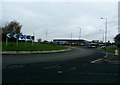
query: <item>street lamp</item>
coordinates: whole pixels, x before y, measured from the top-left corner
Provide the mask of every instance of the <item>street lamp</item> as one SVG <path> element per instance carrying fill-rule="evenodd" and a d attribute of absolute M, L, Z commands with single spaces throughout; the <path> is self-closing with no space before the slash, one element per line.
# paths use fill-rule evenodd
<path fill-rule="evenodd" d="M 81 37 L 81 28 L 79 27 L 78 26 L 79 30 L 79 41 Z"/>
<path fill-rule="evenodd" d="M 70 33 L 71 37 L 71 41 L 70 43 L 72 46 L 72 33 Z"/>
<path fill-rule="evenodd" d="M 71 37 L 71 41 L 72 39 L 72 33 L 70 33 Z"/>
<path fill-rule="evenodd" d="M 106 47 L 107 35 L 107 18 L 102 18 L 100 19 L 105 19 L 105 45 Z"/>
<path fill-rule="evenodd" d="M 102 33 L 103 37 L 102 35 L 102 40 L 104 43 L 104 30 L 98 30 Z"/>
<path fill-rule="evenodd" d="M 46 28 L 45 32 L 46 38 L 46 42 L 47 40 L 47 38 L 48 32 Z"/>

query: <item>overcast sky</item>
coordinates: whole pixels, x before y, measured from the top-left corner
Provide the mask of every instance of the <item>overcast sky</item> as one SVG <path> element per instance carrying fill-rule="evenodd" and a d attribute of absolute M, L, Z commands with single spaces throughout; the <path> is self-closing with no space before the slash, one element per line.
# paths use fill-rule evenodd
<path fill-rule="evenodd" d="M 50 40 L 54 39 L 55 38 L 70 38 L 72 32 L 72 37 L 74 38 L 78 38 L 79 36 L 79 28 L 77 27 L 81 27 L 82 31 L 82 39 L 91 40 L 103 40 L 103 32 L 105 28 L 105 20 L 101 20 L 101 17 L 107 18 L 108 20 L 108 40 L 113 41 L 113 39 L 118 32 L 118 3 L 116 2 L 3 2 L 2 5 L 2 19 L 1 24 L 5 24 L 12 20 L 15 20 L 21 23 L 22 25 L 22 30 L 21 30 L 23 34 L 29 34 L 33 35 L 33 33 L 36 37 L 36 39 L 41 38 L 43 41 L 46 37 L 46 35 L 45 34 L 47 30 L 48 35 L 47 39 Z"/>

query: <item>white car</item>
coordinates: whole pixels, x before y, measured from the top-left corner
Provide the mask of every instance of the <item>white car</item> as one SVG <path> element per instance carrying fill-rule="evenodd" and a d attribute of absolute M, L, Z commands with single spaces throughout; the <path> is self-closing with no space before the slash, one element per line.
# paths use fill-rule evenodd
<path fill-rule="evenodd" d="M 104 49 L 105 47 L 106 46 L 101 46 L 101 49 Z"/>

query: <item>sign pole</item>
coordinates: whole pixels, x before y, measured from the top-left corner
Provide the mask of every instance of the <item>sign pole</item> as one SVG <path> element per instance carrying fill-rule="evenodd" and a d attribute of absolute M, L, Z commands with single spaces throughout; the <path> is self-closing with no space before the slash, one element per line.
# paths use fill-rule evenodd
<path fill-rule="evenodd" d="M 32 47 L 34 45 L 34 41 L 31 37 L 32 43 Z"/>
<path fill-rule="evenodd" d="M 25 40 L 25 47 L 26 45 L 26 38 Z"/>
<path fill-rule="evenodd" d="M 26 48 L 26 43 L 27 39 L 26 41 L 27 37 L 27 36 L 24 37 L 25 41 L 25 46 Z"/>
<path fill-rule="evenodd" d="M 8 38 L 6 38 L 6 47 L 8 44 Z"/>
<path fill-rule="evenodd" d="M 18 46 L 18 39 L 16 37 L 16 46 Z"/>
<path fill-rule="evenodd" d="M 8 44 L 8 38 L 12 37 L 10 35 L 10 33 L 9 33 L 7 34 L 6 35 L 6 47 Z"/>
<path fill-rule="evenodd" d="M 18 46 L 18 42 L 19 38 L 17 37 L 17 33 L 16 35 L 15 33 L 14 38 L 16 38 L 16 46 Z"/>
<path fill-rule="evenodd" d="M 33 39 L 32 41 L 32 47 L 33 45 Z"/>
<path fill-rule="evenodd" d="M 32 46 L 34 43 L 34 39 L 32 39 Z M 33 36 L 35 36 L 34 32 L 33 31 Z"/>

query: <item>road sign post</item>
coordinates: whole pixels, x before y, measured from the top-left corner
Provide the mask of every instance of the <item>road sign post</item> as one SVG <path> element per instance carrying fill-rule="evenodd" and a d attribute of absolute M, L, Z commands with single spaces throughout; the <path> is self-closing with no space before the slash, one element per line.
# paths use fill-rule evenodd
<path fill-rule="evenodd" d="M 12 33 L 8 33 L 7 35 L 6 33 L 6 47 L 8 43 L 8 39 L 11 38 L 15 38 L 16 40 L 16 46 L 18 46 L 19 40 L 19 39 L 24 40 L 25 40 L 25 47 L 26 45 L 26 41 L 28 40 L 32 42 L 32 46 L 34 43 L 34 36 L 28 35 L 16 34 Z"/>
<path fill-rule="evenodd" d="M 34 43 L 32 39 L 32 47 Z"/>
<path fill-rule="evenodd" d="M 16 37 L 16 46 L 18 46 L 18 39 Z"/>
<path fill-rule="evenodd" d="M 26 45 L 26 38 L 25 40 L 25 47 Z"/>
<path fill-rule="evenodd" d="M 8 44 L 8 38 L 6 38 L 6 47 Z"/>

